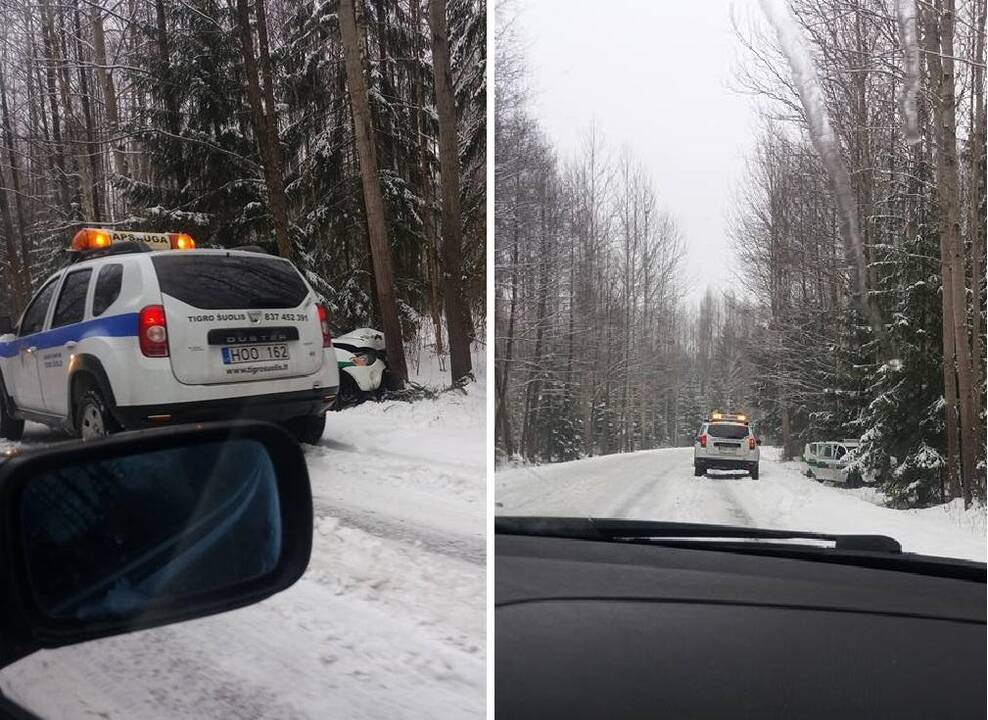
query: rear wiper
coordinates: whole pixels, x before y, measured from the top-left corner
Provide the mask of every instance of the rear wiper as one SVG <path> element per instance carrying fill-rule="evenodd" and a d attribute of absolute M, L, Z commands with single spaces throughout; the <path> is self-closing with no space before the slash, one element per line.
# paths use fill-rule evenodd
<path fill-rule="evenodd" d="M 708 524 L 614 519 L 499 516 L 495 518 L 495 532 L 502 534 L 539 536 L 606 541 L 633 540 L 696 540 L 700 539 L 721 541 L 750 540 L 809 540 L 833 543 L 836 551 L 895 553 L 902 553 L 901 545 L 893 538 L 882 535 L 851 534 L 843 535 L 798 531 L 766 529 Z"/>

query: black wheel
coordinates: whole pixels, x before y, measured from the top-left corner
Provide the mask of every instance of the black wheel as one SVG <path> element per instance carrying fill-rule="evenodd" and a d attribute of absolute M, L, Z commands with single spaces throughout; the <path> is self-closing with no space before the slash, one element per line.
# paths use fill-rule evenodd
<path fill-rule="evenodd" d="M 119 427 L 108 410 L 106 404 L 99 391 L 93 387 L 83 391 L 75 407 L 75 431 L 78 437 L 85 440 L 103 437 L 117 431 Z"/>
<path fill-rule="evenodd" d="M 706 470 L 703 466 L 696 464 L 694 466 L 694 476 L 697 477 L 705 475 Z"/>
<path fill-rule="evenodd" d="M 339 374 L 339 385 L 337 395 L 331 408 L 336 412 L 352 405 L 358 404 L 363 399 L 362 392 L 353 377 L 348 373 L 341 371 Z"/>
<path fill-rule="evenodd" d="M 851 470 L 848 474 L 846 483 L 846 487 L 851 488 L 859 488 L 863 486 L 862 477 L 859 471 L 855 470 Z"/>
<path fill-rule="evenodd" d="M 14 418 L 10 412 L 5 390 L 0 380 L 0 438 L 16 441 L 20 440 L 23 436 L 25 421 Z"/>
<path fill-rule="evenodd" d="M 755 480 L 759 479 L 759 465 L 756 464 L 749 472 L 750 478 Z"/>
<path fill-rule="evenodd" d="M 321 414 L 296 418 L 289 422 L 289 429 L 299 442 L 311 445 L 317 445 L 322 437 L 325 429 L 326 421 L 326 413 Z"/>

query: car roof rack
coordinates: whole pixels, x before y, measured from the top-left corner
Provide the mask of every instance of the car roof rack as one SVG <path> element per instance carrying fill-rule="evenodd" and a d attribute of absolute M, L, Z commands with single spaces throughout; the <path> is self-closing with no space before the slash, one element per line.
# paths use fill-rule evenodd
<path fill-rule="evenodd" d="M 69 258 L 67 265 L 75 264 L 84 260 L 88 260 L 103 257 L 118 255 L 151 252 L 151 248 L 144 242 L 139 240 L 128 240 L 121 242 L 115 243 L 106 247 L 97 249 L 76 251 L 68 250 Z"/>

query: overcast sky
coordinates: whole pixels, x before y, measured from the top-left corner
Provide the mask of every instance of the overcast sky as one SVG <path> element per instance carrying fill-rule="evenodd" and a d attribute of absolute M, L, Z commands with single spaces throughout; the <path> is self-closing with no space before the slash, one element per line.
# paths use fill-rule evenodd
<path fill-rule="evenodd" d="M 526 63 L 529 73 L 531 108 L 563 158 L 571 156 L 594 121 L 610 149 L 616 153 L 626 144 L 650 171 L 660 204 L 676 217 L 688 246 L 687 270 L 691 283 L 690 298 L 697 299 L 708 284 L 730 282 L 732 253 L 726 227 L 727 213 L 756 124 L 752 99 L 733 91 L 732 68 L 740 54 L 731 23 L 731 7 L 741 20 L 760 10 L 752 0 L 515 0 L 526 43 Z"/>

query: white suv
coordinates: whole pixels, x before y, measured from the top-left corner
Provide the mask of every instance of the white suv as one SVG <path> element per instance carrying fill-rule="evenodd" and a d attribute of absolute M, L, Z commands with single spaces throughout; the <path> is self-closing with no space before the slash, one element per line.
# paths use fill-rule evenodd
<path fill-rule="evenodd" d="M 238 250 L 197 250 L 188 235 L 127 233 L 88 229 L 79 232 L 73 242 L 74 260 L 46 281 L 31 300 L 12 333 L 0 336 L 0 436 L 19 439 L 25 419 L 40 422 L 88 438 L 121 429 L 136 429 L 184 422 L 246 417 L 282 422 L 305 442 L 317 442 L 324 429 L 326 411 L 337 394 L 339 378 L 326 311 L 304 278 L 289 261 L 257 252 Z"/>
<path fill-rule="evenodd" d="M 747 417 L 742 414 L 731 414 L 715 412 L 711 414 L 710 420 L 704 422 L 694 442 L 694 476 L 703 476 L 709 469 L 728 470 L 747 470 L 752 479 L 758 479 L 759 475 L 760 441 L 749 426 Z"/>

